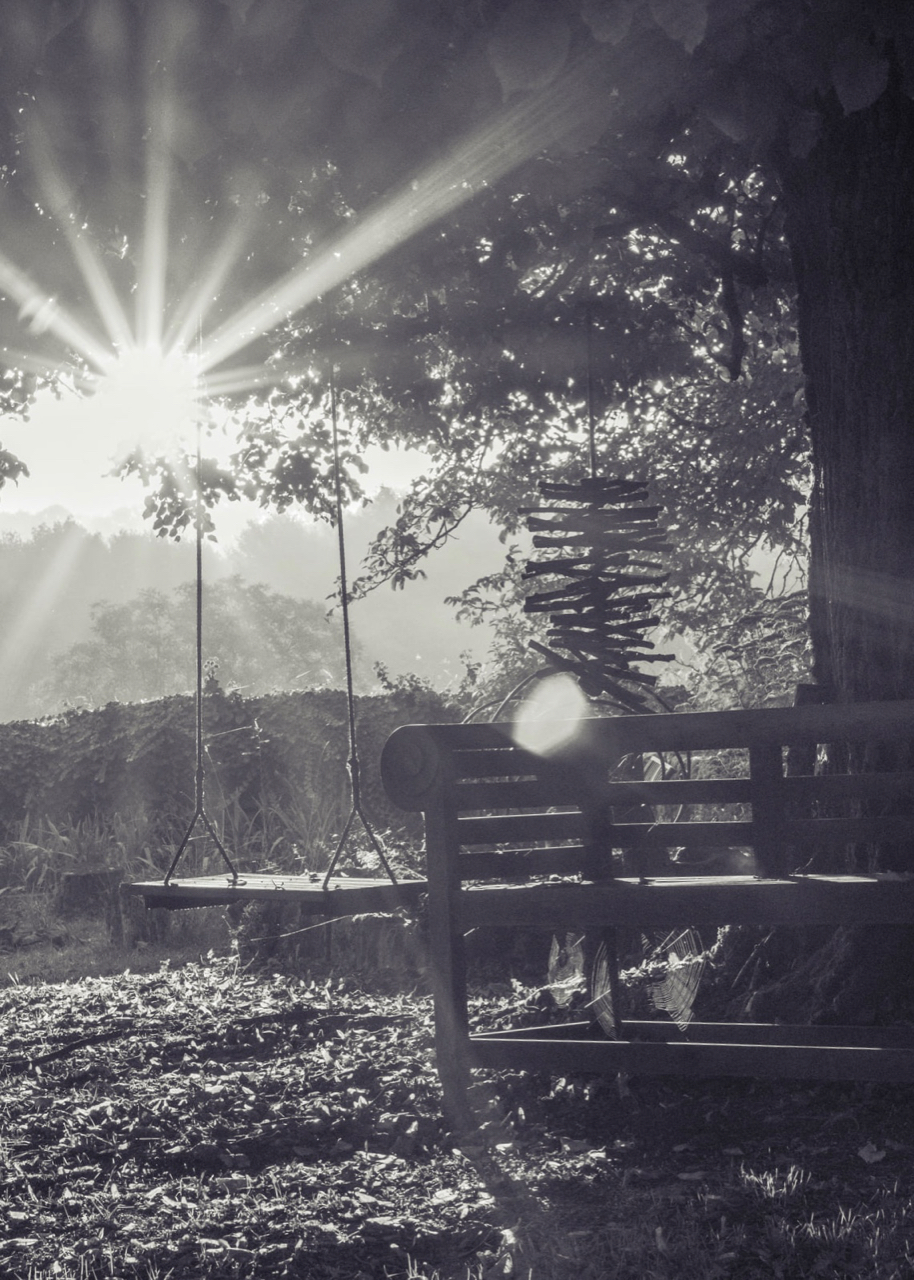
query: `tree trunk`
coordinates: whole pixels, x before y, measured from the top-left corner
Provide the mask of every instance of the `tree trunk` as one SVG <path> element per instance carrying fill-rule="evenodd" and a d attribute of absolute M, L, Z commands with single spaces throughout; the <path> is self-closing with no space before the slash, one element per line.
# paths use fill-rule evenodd
<path fill-rule="evenodd" d="M 814 489 L 811 513 L 811 618 L 817 681 L 829 687 L 837 701 L 914 697 L 914 103 L 894 83 L 871 107 L 845 116 L 834 98 L 827 104 L 821 138 L 806 159 L 784 158 L 779 166 L 798 290 L 799 322 L 814 469 Z"/>
<path fill-rule="evenodd" d="M 816 680 L 836 702 L 914 697 L 914 104 L 895 82 L 871 107 L 845 116 L 833 95 L 822 104 L 824 120 L 820 139 L 806 158 L 782 156 L 779 167 L 798 294 L 798 315 L 814 473 L 810 520 L 810 615 Z M 841 929 L 826 942 L 798 931 L 775 931 L 759 948 L 764 967 L 743 993 L 732 993 L 747 1016 L 820 1021 L 864 1022 L 911 1016 L 914 1004 L 911 976 L 912 930 Z M 908 846 L 855 851 L 858 867 L 914 870 L 914 852 Z M 886 768 L 910 754 L 910 744 L 898 743 L 867 757 L 844 761 L 850 768 Z"/>

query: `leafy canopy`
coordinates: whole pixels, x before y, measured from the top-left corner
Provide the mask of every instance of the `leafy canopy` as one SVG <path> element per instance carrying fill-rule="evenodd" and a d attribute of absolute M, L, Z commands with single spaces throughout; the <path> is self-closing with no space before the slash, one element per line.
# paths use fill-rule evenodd
<path fill-rule="evenodd" d="M 880 97 L 892 76 L 909 77 L 914 34 L 907 6 L 834 0 L 523 0 L 429 4 L 423 0 L 204 0 L 195 6 L 92 0 L 82 5 L 12 0 L 0 74 L 9 124 L 3 144 L 5 340 L 12 369 L 23 344 L 49 368 L 61 359 L 61 328 L 38 296 L 23 299 L 14 264 L 40 262 L 58 309 L 85 318 L 101 301 L 73 246 L 90 244 L 118 296 L 153 281 L 176 328 L 201 325 L 214 385 L 229 386 L 242 429 L 234 464 L 207 479 L 208 500 L 244 493 L 281 508 L 293 500 L 321 512 L 329 495 L 328 375 L 333 367 L 348 433 L 350 485 L 366 442 L 400 440 L 426 450 L 430 466 L 368 562 L 366 584 L 409 578 L 426 548 L 447 537 L 471 505 L 487 506 L 510 534 L 537 477 L 580 475 L 588 364 L 582 317 L 593 314 L 592 395 L 605 471 L 649 475 L 669 512 L 677 546 L 676 573 L 702 603 L 747 584 L 746 552 L 762 541 L 799 552 L 807 465 L 788 257 L 777 197 L 778 166 L 809 154 L 828 111 L 859 112 Z M 136 456 L 126 465 L 161 483 L 149 507 L 162 533 L 180 529 L 185 498 L 173 465 Z M 154 199 L 170 206 L 167 226 L 152 217 Z"/>

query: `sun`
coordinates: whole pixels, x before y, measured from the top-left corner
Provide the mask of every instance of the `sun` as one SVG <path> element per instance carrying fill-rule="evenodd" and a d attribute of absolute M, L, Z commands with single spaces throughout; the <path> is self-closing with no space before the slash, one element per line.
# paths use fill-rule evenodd
<path fill-rule="evenodd" d="M 298 314 L 332 296 L 342 284 L 431 225 L 436 224 L 554 142 L 603 120 L 602 54 L 592 63 L 578 63 L 539 91 L 504 106 L 357 215 L 340 219 L 338 234 L 261 282 L 260 291 L 232 305 L 229 284 L 238 265 L 255 258 L 262 201 L 235 191 L 217 220 L 208 204 L 199 216 L 214 232 L 187 279 L 178 280 L 169 253 L 177 228 L 173 205 L 187 140 L 195 134 L 189 100 L 176 78 L 185 4 L 150 5 L 145 49 L 135 65 L 147 68 L 136 86 L 144 101 L 143 177 L 130 166 L 124 176 L 123 235 L 91 228 L 71 198 L 82 182 L 67 172 L 68 130 L 58 134 L 56 111 L 28 110 L 21 142 L 37 185 L 36 217 L 71 254 L 80 282 L 77 294 L 67 287 L 70 269 L 43 285 L 0 244 L 0 309 L 14 309 L 16 345 L 0 346 L 0 364 L 44 380 L 64 396 L 73 391 L 86 402 L 71 420 L 92 437 L 47 449 L 74 491 L 89 468 L 102 462 L 101 475 L 131 476 L 119 463 L 139 449 L 148 457 L 170 458 L 191 452 L 196 428 L 205 425 L 207 454 L 230 466 L 251 397 L 267 388 L 281 392 L 302 374 L 298 350 L 285 355 L 283 340 L 264 358 L 261 341 Z M 53 267 L 54 259 L 34 250 L 35 272 Z M 108 62 L 99 71 L 99 85 L 107 84 Z"/>
<path fill-rule="evenodd" d="M 112 437 L 116 448 L 127 451 L 139 448 L 148 453 L 171 453 L 177 448 L 189 448 L 197 425 L 208 420 L 205 383 L 200 375 L 197 357 L 180 347 L 164 348 L 157 344 L 127 345 L 110 360 L 91 385 L 98 429 Z"/>

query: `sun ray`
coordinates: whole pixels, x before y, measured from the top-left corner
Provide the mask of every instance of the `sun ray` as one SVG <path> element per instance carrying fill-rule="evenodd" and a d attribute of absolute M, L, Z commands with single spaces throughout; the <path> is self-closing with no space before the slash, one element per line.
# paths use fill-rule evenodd
<path fill-rule="evenodd" d="M 50 380 L 61 373 L 60 361 L 38 355 L 17 347 L 1 347 L 0 353 L 3 366 Z M 76 384 L 83 388 L 90 385 L 85 376 L 78 371 L 74 371 L 73 377 Z"/>
<path fill-rule="evenodd" d="M 598 80 L 596 58 L 579 62 L 549 88 L 520 103 L 503 109 L 494 120 L 453 149 L 450 156 L 426 169 L 311 260 L 262 291 L 249 305 L 224 322 L 205 342 L 201 367 L 204 372 L 211 370 L 364 267 L 456 209 L 521 164 L 606 111 L 606 95 Z"/>
<path fill-rule="evenodd" d="M 168 161 L 161 147 L 152 146 L 147 164 L 147 186 L 145 219 L 136 300 L 136 342 L 142 346 L 161 346 L 162 331 L 166 292 L 165 283 L 166 271 L 170 192 L 170 174 Z"/>
<path fill-rule="evenodd" d="M 74 230 L 68 219 L 63 219 L 64 231 L 70 243 L 74 258 L 92 295 L 99 315 L 112 342 L 116 344 L 126 344 L 132 339 L 128 322 L 109 277 L 102 267 L 92 248 L 80 234 Z"/>
<path fill-rule="evenodd" d="M 301 378 L 301 364 L 285 363 L 280 364 L 239 366 L 207 375 L 206 386 L 207 394 L 214 398 L 227 397 L 249 391 L 278 386 L 288 380 Z"/>
<path fill-rule="evenodd" d="M 239 219 L 225 235 L 210 264 L 208 271 L 196 288 L 188 292 L 181 301 L 173 321 L 166 331 L 162 345 L 167 349 L 174 347 L 187 347 L 194 338 L 209 306 L 218 293 L 239 258 L 243 246 L 250 234 L 252 220 L 247 216 Z"/>
<path fill-rule="evenodd" d="M 144 224 L 137 292 L 136 327 L 138 346 L 161 346 L 165 309 L 168 242 L 172 173 L 170 157 L 174 139 L 174 116 L 173 97 L 168 85 L 160 81 L 168 69 L 161 65 L 150 65 L 147 70 L 147 90 L 146 195 Z"/>
<path fill-rule="evenodd" d="M 175 382 L 188 377 L 187 352 L 249 238 L 258 206 L 256 200 L 245 201 L 198 282 L 185 291 L 167 323 L 168 245 L 174 175 L 172 164 L 177 108 L 169 95 L 169 58 L 160 50 L 150 56 L 147 73 L 148 116 L 145 206 L 133 330 L 111 277 L 67 203 L 66 181 L 52 160 L 47 138 L 38 129 L 33 139 L 35 166 L 111 345 L 43 291 L 7 258 L 0 254 L 0 289 L 16 301 L 34 333 L 50 332 L 91 366 L 91 373 L 74 375 L 80 388 L 99 393 L 104 385 L 126 387 L 123 419 L 138 438 L 162 437 L 162 431 L 139 419 L 156 417 L 165 429 L 183 416 L 174 405 Z M 499 111 L 489 122 L 364 215 L 358 223 L 237 310 L 198 345 L 192 370 L 193 394 L 181 393 L 199 418 L 201 398 L 216 399 L 293 381 L 302 371 L 281 360 L 231 367 L 232 358 L 252 343 L 374 261 L 449 214 L 496 181 L 573 130 L 604 118 L 608 96 L 595 59 L 578 64 L 549 88 Z M 49 373 L 38 356 L 21 365 Z M 171 50 L 180 23 L 165 32 Z"/>
<path fill-rule="evenodd" d="M 15 687 L 25 676 L 29 658 L 33 650 L 39 647 L 40 634 L 48 623 L 66 585 L 72 580 L 83 544 L 83 532 L 74 524 L 61 539 L 50 561 L 39 579 L 33 586 L 23 607 L 7 612 L 8 630 L 0 643 L 0 668 L 11 687 Z"/>
<path fill-rule="evenodd" d="M 29 134 L 29 146 L 34 169 L 48 205 L 69 244 L 70 250 L 95 304 L 99 316 L 111 342 L 117 345 L 128 343 L 132 337 L 127 317 L 110 279 L 94 250 L 75 221 L 70 205 L 67 187 L 52 157 L 52 150 L 42 128 L 36 125 Z"/>
<path fill-rule="evenodd" d="M 41 289 L 32 279 L 0 252 L 0 290 L 8 294 L 20 307 L 20 317 L 34 333 L 51 332 L 67 346 L 73 349 L 98 369 L 103 369 L 110 358 L 110 349 L 53 297 Z"/>

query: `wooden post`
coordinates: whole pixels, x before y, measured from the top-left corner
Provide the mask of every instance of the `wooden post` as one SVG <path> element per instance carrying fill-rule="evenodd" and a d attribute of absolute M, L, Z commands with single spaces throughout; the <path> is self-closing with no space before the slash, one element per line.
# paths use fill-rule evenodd
<path fill-rule="evenodd" d="M 783 780 L 782 748 L 779 742 L 750 742 L 749 751 L 750 779 L 750 799 L 752 810 L 753 844 L 756 858 L 763 877 L 776 877 L 786 873 L 786 822 Z"/>
<path fill-rule="evenodd" d="M 458 921 L 457 900 L 461 887 L 457 827 L 457 810 L 451 790 L 442 786 L 441 801 L 426 810 L 426 852 L 428 879 L 429 954 L 434 1000 L 436 1057 L 443 1091 L 445 1116 L 458 1129 L 470 1128 L 472 1121 L 466 1090 L 469 1080 L 467 995 L 465 950 L 462 929 Z"/>
<path fill-rule="evenodd" d="M 614 878 L 613 861 L 613 832 L 614 824 L 613 809 L 607 798 L 606 788 L 607 776 L 605 767 L 598 761 L 581 761 L 578 784 L 580 791 L 579 806 L 583 816 L 584 831 L 581 871 L 583 879 L 592 881 L 610 880 Z"/>
<path fill-rule="evenodd" d="M 786 776 L 811 775 L 815 774 L 817 744 L 809 739 L 801 743 L 788 743 Z M 828 702 L 829 692 L 826 688 L 811 683 L 798 683 L 795 690 L 794 706 L 824 705 Z"/>

